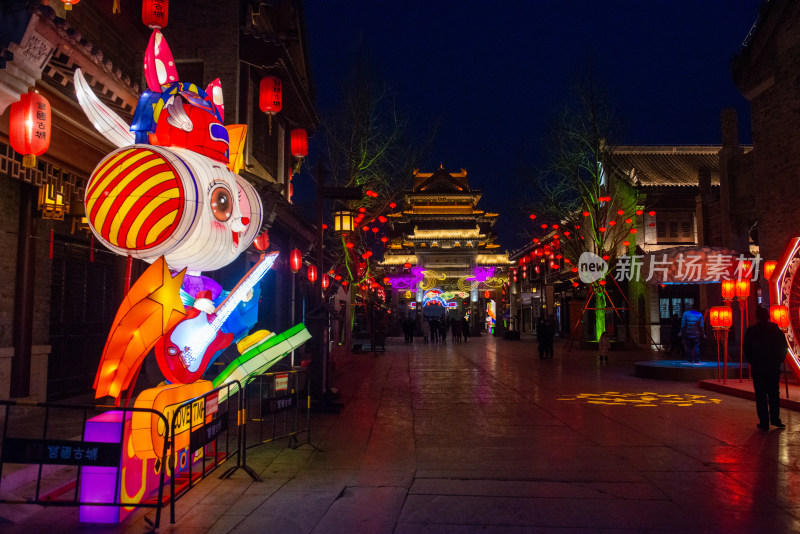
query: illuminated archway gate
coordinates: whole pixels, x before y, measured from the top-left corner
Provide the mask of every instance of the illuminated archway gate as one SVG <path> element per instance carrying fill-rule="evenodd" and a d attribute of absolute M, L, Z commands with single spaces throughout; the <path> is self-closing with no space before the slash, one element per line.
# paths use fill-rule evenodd
<path fill-rule="evenodd" d="M 796 377 L 800 378 L 800 344 L 797 339 L 800 332 L 800 276 L 798 276 L 800 269 L 800 237 L 795 237 L 791 241 L 777 265 L 774 273 L 769 282 L 771 303 L 785 305 L 789 312 L 789 326 L 785 333 L 789 346 L 789 355 L 787 359 Z"/>

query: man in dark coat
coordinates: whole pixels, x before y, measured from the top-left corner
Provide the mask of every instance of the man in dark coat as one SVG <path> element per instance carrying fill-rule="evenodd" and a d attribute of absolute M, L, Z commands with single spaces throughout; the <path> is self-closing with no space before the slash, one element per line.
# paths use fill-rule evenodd
<path fill-rule="evenodd" d="M 780 381 L 781 367 L 786 357 L 788 346 L 785 335 L 775 323 L 770 322 L 769 313 L 765 308 L 759 307 L 756 311 L 757 323 L 749 327 L 745 333 L 743 341 L 743 347 L 745 358 L 749 364 L 754 387 L 757 413 L 759 419 L 758 428 L 768 430 L 770 424 L 779 428 L 786 428 L 780 419 L 779 385 Z"/>

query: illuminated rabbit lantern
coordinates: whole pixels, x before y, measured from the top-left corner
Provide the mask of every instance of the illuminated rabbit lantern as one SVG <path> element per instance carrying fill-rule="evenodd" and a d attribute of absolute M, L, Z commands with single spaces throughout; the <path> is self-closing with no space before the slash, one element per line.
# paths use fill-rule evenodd
<path fill-rule="evenodd" d="M 161 33 L 156 30 L 152 34 L 145 58 L 145 70 L 148 89 L 141 95 L 130 127 L 94 95 L 79 69 L 75 75 L 76 94 L 86 114 L 105 137 L 120 148 L 106 156 L 94 170 L 87 185 L 85 198 L 87 218 L 95 237 L 114 252 L 152 262 L 162 255 L 171 269 L 195 272 L 216 270 L 230 263 L 253 242 L 261 226 L 262 210 L 260 198 L 252 185 L 235 173 L 243 143 L 242 126 L 225 127 L 221 85 L 217 79 L 204 91 L 194 84 L 179 82 L 171 53 Z"/>
<path fill-rule="evenodd" d="M 179 81 L 173 57 L 160 31 L 153 31 L 145 57 L 145 71 L 148 87 L 139 98 L 132 126 L 128 124 L 94 95 L 80 70 L 75 71 L 75 86 L 80 105 L 95 127 L 118 149 L 107 155 L 95 168 L 86 186 L 85 201 L 88 222 L 95 237 L 113 252 L 155 263 L 130 290 L 112 325 L 95 382 L 96 395 L 117 397 L 134 383 L 137 370 L 147 353 L 154 347 L 159 366 L 169 382 L 188 384 L 199 380 L 221 351 L 247 334 L 253 323 L 258 282 L 275 262 L 278 253 L 262 254 L 261 259 L 230 293 L 224 292 L 219 284 L 199 273 L 219 269 L 231 263 L 254 241 L 262 223 L 262 204 L 254 187 L 238 175 L 246 127 L 241 125 L 223 126 L 224 112 L 221 85 L 217 79 L 204 90 L 194 84 Z"/>

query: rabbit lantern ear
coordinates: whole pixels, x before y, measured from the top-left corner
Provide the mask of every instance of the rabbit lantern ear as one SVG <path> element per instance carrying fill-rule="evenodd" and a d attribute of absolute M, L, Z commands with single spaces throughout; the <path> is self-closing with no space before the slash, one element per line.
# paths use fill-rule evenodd
<path fill-rule="evenodd" d="M 165 38 L 158 29 L 155 29 L 151 35 L 144 59 L 144 71 L 147 84 L 149 89 L 154 92 L 161 92 L 161 85 L 178 81 L 178 76 L 173 56 Z"/>
<path fill-rule="evenodd" d="M 224 105 L 223 94 L 220 80 L 218 77 L 208 85 L 206 89 L 206 95 L 205 99 L 215 106 L 219 114 L 221 122 L 224 122 Z"/>

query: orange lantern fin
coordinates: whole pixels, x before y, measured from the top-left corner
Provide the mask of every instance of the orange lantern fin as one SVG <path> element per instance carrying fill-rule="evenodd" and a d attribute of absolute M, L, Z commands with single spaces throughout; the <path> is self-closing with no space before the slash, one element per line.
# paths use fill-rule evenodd
<path fill-rule="evenodd" d="M 239 173 L 243 167 L 243 156 L 247 131 L 247 125 L 239 124 L 235 125 L 230 125 L 226 126 L 229 137 L 229 158 L 228 169 L 234 173 Z"/>
<path fill-rule="evenodd" d="M 119 308 L 106 342 L 94 384 L 97 398 L 109 395 L 116 398 L 128 387 L 133 376 L 146 355 L 165 332 L 183 319 L 186 314 L 179 292 L 185 274 L 185 270 L 173 278 L 163 256 L 149 266 L 131 288 Z"/>

